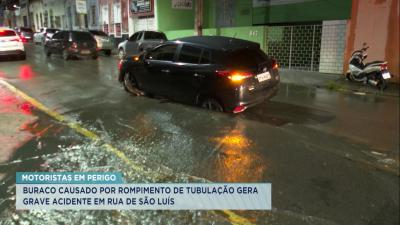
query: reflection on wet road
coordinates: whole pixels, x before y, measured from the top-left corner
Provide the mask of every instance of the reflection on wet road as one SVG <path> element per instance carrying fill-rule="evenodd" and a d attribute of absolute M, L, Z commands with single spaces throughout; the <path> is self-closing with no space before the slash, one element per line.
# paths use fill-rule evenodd
<path fill-rule="evenodd" d="M 24 128 L 29 141 L 17 140 L 22 146 L 14 147 L 10 157 L 12 161 L 40 156 L 39 159 L 4 168 L 0 173 L 8 173 L 11 178 L 1 186 L 9 191 L 13 174 L 15 170 L 123 171 L 129 182 L 174 182 L 191 180 L 186 175 L 191 175 L 215 182 L 272 182 L 274 212 L 243 212 L 239 214 L 258 224 L 372 224 L 385 218 L 394 224 L 398 221 L 398 178 L 399 126 L 399 102 L 397 98 L 378 96 L 358 96 L 338 93 L 316 88 L 310 88 L 282 83 L 279 95 L 269 102 L 250 109 L 239 115 L 232 115 L 208 112 L 194 107 L 153 98 L 129 96 L 117 83 L 117 58 L 101 57 L 97 60 L 65 61 L 57 57 L 46 58 L 39 47 L 30 47 L 28 61 L 0 62 L 0 77 L 39 101 L 51 109 L 73 121 L 77 121 L 85 128 L 96 133 L 106 142 L 123 151 L 127 158 L 159 174 L 171 174 L 164 176 L 154 176 L 133 171 L 117 157 L 91 141 L 36 109 L 26 102 L 9 93 L 3 94 L 0 103 L 3 110 L 18 110 L 20 114 L 32 117 Z M 226 217 L 210 212 L 180 212 L 130 213 L 120 212 L 107 214 L 103 217 L 111 223 L 116 220 L 133 221 L 143 219 L 148 222 L 141 224 L 162 224 L 166 221 L 176 221 L 171 224 L 212 223 L 222 224 L 227 222 Z M 38 223 L 44 217 L 29 214 L 18 214 Z M 69 212 L 62 216 L 67 220 L 79 214 Z M 81 215 L 97 217 L 96 213 L 88 212 Z M 12 198 L 12 192 L 7 194 L 7 198 Z M 18 125 L 10 124 L 10 128 Z"/>

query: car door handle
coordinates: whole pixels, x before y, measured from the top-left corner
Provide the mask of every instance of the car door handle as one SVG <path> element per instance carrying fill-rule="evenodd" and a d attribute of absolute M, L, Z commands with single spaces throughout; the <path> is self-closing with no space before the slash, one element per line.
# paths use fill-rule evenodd
<path fill-rule="evenodd" d="M 195 77 L 204 78 L 205 76 L 201 74 L 195 73 L 194 74 Z"/>
<path fill-rule="evenodd" d="M 168 69 L 161 69 L 161 72 L 166 73 L 170 73 L 170 70 Z"/>

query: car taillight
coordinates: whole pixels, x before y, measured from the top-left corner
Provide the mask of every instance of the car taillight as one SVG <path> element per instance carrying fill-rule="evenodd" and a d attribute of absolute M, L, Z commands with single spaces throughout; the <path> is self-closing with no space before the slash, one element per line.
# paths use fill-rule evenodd
<path fill-rule="evenodd" d="M 389 69 L 388 68 L 388 67 L 386 63 L 380 65 L 380 69 L 381 71 Z"/>
<path fill-rule="evenodd" d="M 217 75 L 221 77 L 225 77 L 229 79 L 234 82 L 239 82 L 251 77 L 254 76 L 253 74 L 249 72 L 237 71 L 217 71 Z"/>
<path fill-rule="evenodd" d="M 71 47 L 76 49 L 77 47 L 78 49 L 78 46 L 76 42 L 73 42 L 71 46 Z"/>
<path fill-rule="evenodd" d="M 272 69 L 278 69 L 279 66 L 276 60 L 274 59 L 272 59 L 272 64 L 271 65 Z"/>
<path fill-rule="evenodd" d="M 245 111 L 247 107 L 242 105 L 235 107 L 233 111 L 233 113 L 239 113 L 244 111 L 244 109 Z"/>

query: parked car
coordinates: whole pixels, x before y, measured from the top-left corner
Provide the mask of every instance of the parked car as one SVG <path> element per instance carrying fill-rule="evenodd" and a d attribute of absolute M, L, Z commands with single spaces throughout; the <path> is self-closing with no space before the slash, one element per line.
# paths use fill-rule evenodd
<path fill-rule="evenodd" d="M 118 45 L 118 56 L 121 60 L 122 59 L 126 56 L 131 56 L 152 48 L 166 41 L 167 39 L 164 33 L 160 32 L 150 31 L 141 31 L 135 33 L 126 40 L 122 42 Z"/>
<path fill-rule="evenodd" d="M 33 37 L 34 33 L 32 29 L 31 28 L 21 27 L 17 27 L 16 31 L 17 31 L 18 34 L 21 38 L 23 42 L 31 42 L 33 41 Z"/>
<path fill-rule="evenodd" d="M 148 94 L 162 96 L 180 102 L 197 105 L 210 110 L 238 113 L 243 111 L 274 96 L 278 92 L 279 75 L 277 62 L 262 51 L 258 43 L 232 38 L 216 36 L 204 36 L 202 37 L 188 37 L 166 42 L 138 56 L 128 57 L 121 61 L 119 67 L 119 80 L 127 91 L 136 95 Z"/>
<path fill-rule="evenodd" d="M 97 30 L 89 30 L 89 32 L 93 35 L 97 42 L 97 46 L 99 51 L 103 51 L 107 56 L 110 56 L 112 52 L 113 46 L 113 42 L 111 39 L 105 32 Z"/>
<path fill-rule="evenodd" d="M 8 28 L 4 28 L 0 27 L 0 56 L 8 56 L 6 57 L 12 56 L 16 56 L 20 58 L 21 60 L 25 60 L 26 58 L 26 54 L 24 46 L 21 39 L 15 30 Z"/>
<path fill-rule="evenodd" d="M 59 31 L 60 31 L 59 29 L 47 28 L 41 28 L 40 31 L 34 34 L 34 43 L 36 44 L 40 44 L 44 45 L 47 41 L 51 39 L 54 34 Z"/>
<path fill-rule="evenodd" d="M 90 57 L 96 60 L 98 56 L 97 49 L 97 44 L 94 38 L 91 33 L 84 31 L 60 31 L 53 35 L 51 39 L 45 43 L 44 48 L 45 53 L 49 58 L 53 54 L 60 54 L 66 61 L 72 57 Z"/>

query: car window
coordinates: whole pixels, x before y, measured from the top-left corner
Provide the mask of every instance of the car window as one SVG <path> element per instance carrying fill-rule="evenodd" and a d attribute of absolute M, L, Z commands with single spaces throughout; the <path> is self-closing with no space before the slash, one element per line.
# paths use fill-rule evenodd
<path fill-rule="evenodd" d="M 158 60 L 169 61 L 173 61 L 177 47 L 177 45 L 175 44 L 171 44 L 169 45 L 164 45 L 157 48 L 151 52 L 149 54 L 147 57 L 149 59 Z"/>
<path fill-rule="evenodd" d="M 60 30 L 57 29 L 47 29 L 46 32 L 49 33 L 55 33 Z"/>
<path fill-rule="evenodd" d="M 138 41 L 141 40 L 142 36 L 143 36 L 143 32 L 140 32 L 138 35 L 136 40 Z"/>
<path fill-rule="evenodd" d="M 267 56 L 259 49 L 239 49 L 229 54 L 225 59 L 225 64 L 229 67 L 233 68 L 234 69 L 257 69 L 259 64 L 264 62 L 267 60 Z"/>
<path fill-rule="evenodd" d="M 146 31 L 144 35 L 144 39 L 146 40 L 157 39 L 166 40 L 166 36 L 163 33 L 157 32 Z"/>
<path fill-rule="evenodd" d="M 73 40 L 78 41 L 94 41 L 94 39 L 92 35 L 88 32 L 73 32 L 72 35 Z"/>
<path fill-rule="evenodd" d="M 138 33 L 134 33 L 129 39 L 129 41 L 136 41 L 140 33 L 141 32 L 136 32 Z"/>
<path fill-rule="evenodd" d="M 104 36 L 108 36 L 105 32 L 96 30 L 91 30 L 90 33 L 94 34 L 92 35 Z"/>
<path fill-rule="evenodd" d="M 19 29 L 23 32 L 33 32 L 33 30 L 29 28 L 21 28 Z"/>
<path fill-rule="evenodd" d="M 200 61 L 202 50 L 201 48 L 195 47 L 188 45 L 183 45 L 180 52 L 178 61 L 181 62 L 185 63 L 189 63 L 198 64 Z"/>
<path fill-rule="evenodd" d="M 200 60 L 200 64 L 210 64 L 211 62 L 211 52 L 208 50 L 203 50 L 202 55 Z"/>
<path fill-rule="evenodd" d="M 64 37 L 64 32 L 59 32 L 55 34 L 54 35 L 52 38 L 53 39 L 63 39 Z"/>
<path fill-rule="evenodd" d="M 0 30 L 0 37 L 3 37 L 16 36 L 16 33 L 14 31 L 10 30 Z"/>

